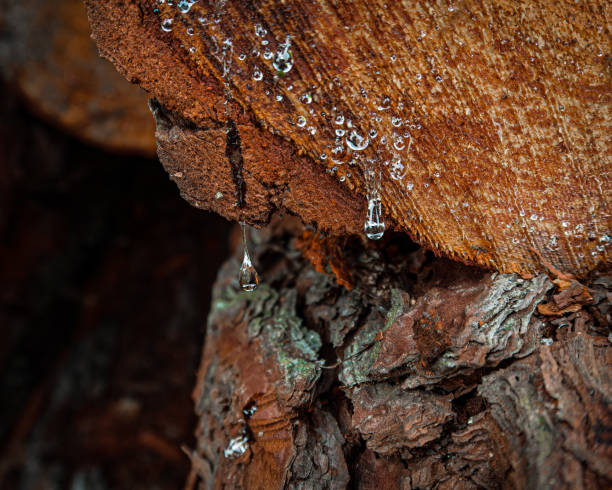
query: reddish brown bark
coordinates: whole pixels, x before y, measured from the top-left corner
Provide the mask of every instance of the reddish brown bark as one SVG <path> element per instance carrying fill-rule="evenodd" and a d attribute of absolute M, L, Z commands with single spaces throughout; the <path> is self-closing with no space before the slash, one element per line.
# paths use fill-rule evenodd
<path fill-rule="evenodd" d="M 278 225 L 258 237 L 254 256 L 265 281 L 255 293 L 238 293 L 236 258 L 223 265 L 217 283 L 195 398 L 198 417 L 198 445 L 192 454 L 195 488 L 346 488 L 484 488 L 606 488 L 612 483 L 610 437 L 612 396 L 609 294 L 612 282 L 608 276 L 597 276 L 586 290 L 592 299 L 585 305 L 580 296 L 565 294 L 566 303 L 577 307 L 560 315 L 542 315 L 537 307 L 565 295 L 544 274 L 528 279 L 470 269 L 441 259 L 426 258 L 415 267 L 415 254 L 398 235 L 376 250 L 351 241 L 344 244 L 345 258 L 356 282 L 351 290 L 336 284 L 331 277 L 317 271 L 293 250 L 294 226 Z M 231 439 L 245 436 L 244 454 L 223 455 Z"/>

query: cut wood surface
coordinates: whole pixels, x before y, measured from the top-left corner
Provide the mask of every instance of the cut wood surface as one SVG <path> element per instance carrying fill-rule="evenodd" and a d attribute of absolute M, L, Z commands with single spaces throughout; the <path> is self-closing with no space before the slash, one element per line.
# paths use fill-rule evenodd
<path fill-rule="evenodd" d="M 0 76 L 17 87 L 32 109 L 53 125 L 58 125 L 83 140 L 110 151 L 150 156 L 155 155 L 154 122 L 146 106 L 146 93 L 129 85 L 106 60 L 101 60 L 93 43 L 84 5 L 81 0 L 0 0 Z"/>
<path fill-rule="evenodd" d="M 399 230 L 438 253 L 505 272 L 531 273 L 545 269 L 535 251 L 559 270 L 581 275 L 608 261 L 610 241 L 610 171 L 612 159 L 611 6 L 607 1 L 576 2 L 543 0 L 531 2 L 415 2 L 306 0 L 296 1 L 148 1 L 86 0 L 94 37 L 101 51 L 128 79 L 143 86 L 156 100 L 158 155 L 190 203 L 258 226 L 267 223 L 273 211 L 288 211 L 332 234 L 363 233 L 368 189 L 379 186 L 387 229 Z M 242 205 L 237 207 L 236 173 L 244 180 Z M 225 132 L 229 118 L 237 132 L 232 140 Z M 224 92 L 234 97 L 226 108 Z"/>

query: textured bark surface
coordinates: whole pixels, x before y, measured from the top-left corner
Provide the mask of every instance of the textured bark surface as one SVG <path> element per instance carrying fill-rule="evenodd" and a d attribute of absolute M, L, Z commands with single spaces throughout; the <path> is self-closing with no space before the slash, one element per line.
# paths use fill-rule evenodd
<path fill-rule="evenodd" d="M 317 272 L 294 245 L 304 246 L 306 239 L 296 240 L 300 226 L 287 220 L 253 236 L 253 254 L 264 283 L 253 293 L 240 292 L 236 277 L 239 257 L 229 260 L 221 269 L 214 290 L 202 362 L 194 395 L 199 420 L 196 447 L 190 454 L 194 468 L 187 488 L 362 488 L 366 489 L 607 488 L 612 484 L 611 463 L 612 392 L 610 327 L 612 279 L 599 275 L 578 295 L 565 293 L 578 289 L 578 283 L 539 275 L 529 279 L 482 271 L 430 256 L 400 235 L 393 235 L 385 248 L 365 248 L 355 239 L 341 243 L 347 269 L 352 271 L 352 289 L 337 284 L 329 266 L 326 273 Z M 562 301 L 572 308 L 561 314 L 541 313 L 539 306 Z"/>
<path fill-rule="evenodd" d="M 155 152 L 154 123 L 146 107 L 146 97 L 143 91 L 129 86 L 109 63 L 100 59 L 91 37 L 91 32 L 82 0 L 0 0 L 0 76 L 14 85 L 28 101 L 32 109 L 52 123 L 61 126 L 82 140 L 112 151 L 153 156 Z"/>
<path fill-rule="evenodd" d="M 190 203 L 255 224 L 264 224 L 275 210 L 286 210 L 332 234 L 361 233 L 366 201 L 365 173 L 379 174 L 386 226 L 406 233 L 425 246 L 447 256 L 481 264 L 502 272 L 538 272 L 544 269 L 534 250 L 559 269 L 582 275 L 608 259 L 610 240 L 611 85 L 610 54 L 612 50 L 609 2 L 538 1 L 525 3 L 435 2 L 334 1 L 330 0 L 181 2 L 86 0 L 94 35 L 103 56 L 111 60 L 128 79 L 141 85 L 159 101 L 157 138 L 161 146 L 160 157 Z M 245 183 L 244 207 L 236 209 L 235 164 L 229 154 L 240 155 L 240 171 Z M 230 115 L 240 136 L 231 146 L 224 129 Z M 348 145 L 356 141 L 354 130 L 369 141 L 364 151 L 352 151 Z M 223 82 L 225 78 L 235 100 L 225 110 Z M 284 51 L 286 64 L 276 62 Z"/>

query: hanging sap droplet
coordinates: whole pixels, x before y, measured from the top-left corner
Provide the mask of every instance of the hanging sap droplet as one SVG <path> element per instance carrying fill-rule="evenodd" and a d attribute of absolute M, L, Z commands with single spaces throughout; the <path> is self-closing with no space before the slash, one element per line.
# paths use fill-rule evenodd
<path fill-rule="evenodd" d="M 364 226 L 364 230 L 367 237 L 372 240 L 377 240 L 383 237 L 385 229 L 385 225 L 382 219 L 382 207 L 380 198 L 376 197 L 368 199 L 368 207 L 366 219 Z"/>
<path fill-rule="evenodd" d="M 248 435 L 243 434 L 230 440 L 227 446 L 224 451 L 224 456 L 229 459 L 234 459 L 239 457 L 243 455 L 247 450 L 249 446 L 248 441 Z"/>
<path fill-rule="evenodd" d="M 242 223 L 241 224 L 243 243 L 243 259 L 239 273 L 239 281 L 241 288 L 245 291 L 249 292 L 253 291 L 257 288 L 259 281 L 258 275 L 256 270 L 252 263 L 248 250 L 246 236 L 246 224 Z"/>
<path fill-rule="evenodd" d="M 242 265 L 240 269 L 239 278 L 240 285 L 243 290 L 248 292 L 252 292 L 257 288 L 259 280 L 257 272 L 251 261 L 248 251 L 245 248 Z"/>

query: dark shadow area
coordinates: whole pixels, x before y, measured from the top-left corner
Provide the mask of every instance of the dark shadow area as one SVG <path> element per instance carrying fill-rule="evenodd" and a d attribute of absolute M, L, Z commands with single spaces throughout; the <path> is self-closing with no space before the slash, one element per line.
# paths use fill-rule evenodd
<path fill-rule="evenodd" d="M 0 86 L 0 257 L 0 489 L 59 488 L 181 488 L 190 467 L 179 446 L 192 443 L 194 420 L 191 395 L 203 339 L 202 331 L 209 305 L 210 290 L 218 268 L 227 254 L 228 223 L 219 217 L 194 209 L 181 199 L 176 188 L 157 161 L 109 154 L 80 142 L 32 116 L 7 86 Z"/>

